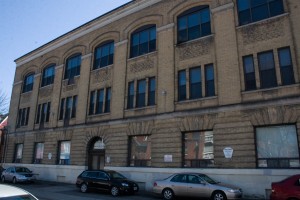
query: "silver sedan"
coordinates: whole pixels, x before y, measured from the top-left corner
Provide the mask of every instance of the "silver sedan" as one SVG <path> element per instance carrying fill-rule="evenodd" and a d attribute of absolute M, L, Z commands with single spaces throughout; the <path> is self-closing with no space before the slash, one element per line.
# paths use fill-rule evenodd
<path fill-rule="evenodd" d="M 174 174 L 166 179 L 154 182 L 153 191 L 155 193 L 163 196 L 164 199 L 169 200 L 173 199 L 175 195 L 176 196 L 197 197 L 209 198 L 214 200 L 238 199 L 242 198 L 242 190 L 238 187 L 223 183 L 217 182 L 211 178 L 204 174 L 194 173 L 180 173 L 178 174 Z"/>
<path fill-rule="evenodd" d="M 9 181 L 14 182 L 12 183 L 23 182 L 34 182 L 36 179 L 36 174 L 33 174 L 28 168 L 24 167 L 10 167 L 8 168 L 2 172 L 1 179 L 2 182 Z"/>

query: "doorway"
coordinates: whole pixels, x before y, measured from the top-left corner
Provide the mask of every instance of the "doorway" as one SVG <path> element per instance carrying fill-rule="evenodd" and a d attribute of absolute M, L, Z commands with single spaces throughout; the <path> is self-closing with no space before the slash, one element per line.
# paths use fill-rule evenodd
<path fill-rule="evenodd" d="M 105 145 L 102 138 L 98 137 L 91 139 L 88 146 L 88 169 L 91 170 L 95 170 L 104 169 L 105 163 Z"/>

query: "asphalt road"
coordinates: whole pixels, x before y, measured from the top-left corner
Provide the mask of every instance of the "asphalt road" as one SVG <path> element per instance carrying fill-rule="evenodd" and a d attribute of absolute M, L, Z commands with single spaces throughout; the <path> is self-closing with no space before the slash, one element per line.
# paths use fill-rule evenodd
<path fill-rule="evenodd" d="M 36 181 L 35 183 L 20 183 L 13 185 L 17 187 L 22 188 L 31 193 L 35 196 L 40 200 L 118 200 L 116 199 L 124 200 L 160 200 L 161 198 L 150 193 L 149 192 L 141 191 L 134 195 L 123 195 L 116 197 L 111 196 L 109 193 L 105 193 L 96 191 L 94 191 L 87 193 L 81 193 L 77 187 L 73 184 L 68 184 L 53 182 Z M 12 183 L 5 183 L 8 184 Z"/>

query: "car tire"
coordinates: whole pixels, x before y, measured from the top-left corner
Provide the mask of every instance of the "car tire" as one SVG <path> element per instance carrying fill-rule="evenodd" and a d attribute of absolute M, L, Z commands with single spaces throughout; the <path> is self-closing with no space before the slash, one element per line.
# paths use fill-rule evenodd
<path fill-rule="evenodd" d="M 16 177 L 13 177 L 12 183 L 15 184 L 17 183 Z"/>
<path fill-rule="evenodd" d="M 5 177 L 3 175 L 1 178 L 1 182 L 4 183 L 5 183 Z"/>
<path fill-rule="evenodd" d="M 174 193 L 171 189 L 167 188 L 168 189 L 164 189 L 162 193 L 164 199 L 167 200 L 172 200 L 174 197 Z"/>
<path fill-rule="evenodd" d="M 110 191 L 112 196 L 118 196 L 120 191 L 119 192 L 119 188 L 115 186 L 112 186 L 111 190 Z"/>
<path fill-rule="evenodd" d="M 214 200 L 227 200 L 227 198 L 224 192 L 220 191 L 217 191 L 213 193 L 211 199 Z"/>
<path fill-rule="evenodd" d="M 82 185 L 81 183 L 80 190 L 83 194 L 84 193 L 88 192 L 88 185 L 86 183 L 83 183 Z"/>

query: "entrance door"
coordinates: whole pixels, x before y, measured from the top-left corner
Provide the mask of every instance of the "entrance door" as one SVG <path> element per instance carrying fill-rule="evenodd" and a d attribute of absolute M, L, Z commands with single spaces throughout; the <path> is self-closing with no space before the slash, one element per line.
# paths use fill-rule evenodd
<path fill-rule="evenodd" d="M 89 144 L 88 157 L 88 169 L 91 170 L 95 170 L 104 169 L 105 163 L 105 144 L 104 144 L 102 139 L 98 137 L 94 138 L 94 140 L 93 138 Z"/>

